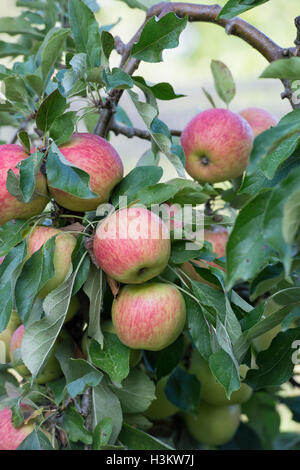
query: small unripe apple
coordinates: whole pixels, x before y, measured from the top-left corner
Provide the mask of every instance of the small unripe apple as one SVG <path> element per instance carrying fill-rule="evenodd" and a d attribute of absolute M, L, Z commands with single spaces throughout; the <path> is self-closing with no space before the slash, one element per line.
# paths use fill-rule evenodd
<path fill-rule="evenodd" d="M 130 357 L 129 364 L 131 368 L 135 367 L 141 360 L 142 356 L 142 351 L 134 349 L 131 349 L 130 353 Z M 103 332 L 107 332 L 112 333 L 116 335 L 116 332 L 113 324 L 111 320 L 108 320 L 102 323 L 101 327 Z"/>
<path fill-rule="evenodd" d="M 117 298 L 113 300 L 112 311 L 112 320 L 117 335 L 124 344 L 133 349 L 141 349 L 157 351 L 165 348 L 175 341 L 183 330 L 186 319 L 186 309 L 183 297 L 179 290 L 173 285 L 162 283 L 148 283 L 139 286 L 128 285 L 122 288 Z"/>
<path fill-rule="evenodd" d="M 61 377 L 62 373 L 60 365 L 58 361 L 55 356 L 55 350 L 58 344 L 65 339 L 69 335 L 64 331 L 62 331 L 56 342 L 49 358 L 47 362 L 37 377 L 34 382 L 38 384 L 45 384 Z M 17 349 L 21 349 L 24 332 L 24 325 L 22 325 L 13 333 L 10 343 L 10 357 L 13 364 L 15 370 L 23 377 L 29 379 L 31 376 L 31 374 L 27 367 L 23 364 L 21 364 L 14 366 L 14 354 Z"/>
<path fill-rule="evenodd" d="M 181 142 L 186 158 L 186 170 L 190 176 L 197 181 L 202 182 L 215 183 L 233 179 L 241 176 L 248 166 L 249 158 L 253 144 L 253 133 L 251 128 L 247 121 L 241 116 L 226 109 L 214 108 L 202 112 L 196 115 L 186 126 L 181 136 Z"/>
<path fill-rule="evenodd" d="M 44 286 L 38 294 L 39 298 L 44 298 L 53 290 L 63 283 L 68 273 L 71 266 L 71 256 L 76 244 L 76 239 L 71 234 L 51 227 L 37 226 L 29 236 L 27 240 L 28 258 L 41 248 L 44 243 L 51 238 L 56 235 L 55 244 L 55 249 L 53 258 L 53 262 L 55 270 L 55 276 L 47 281 Z"/>
<path fill-rule="evenodd" d="M 197 416 L 186 414 L 185 419 L 188 430 L 193 437 L 203 444 L 211 446 L 220 446 L 231 440 L 234 436 L 239 426 L 241 413 L 240 405 L 222 406 L 213 406 L 201 400 Z"/>
<path fill-rule="evenodd" d="M 90 199 L 85 199 L 74 196 L 60 189 L 50 186 L 50 193 L 61 206 L 73 211 L 80 212 L 95 210 L 100 204 L 108 201 L 112 190 L 120 181 L 123 176 L 123 164 L 118 154 L 112 145 L 103 138 L 93 134 L 85 133 L 78 133 L 73 135 L 69 142 L 60 147 L 60 150 L 67 160 L 90 175 L 90 182 L 91 190 L 100 196 Z"/>
<path fill-rule="evenodd" d="M 232 393 L 230 398 L 228 401 L 224 387 L 218 382 L 210 370 L 208 362 L 204 359 L 202 357 L 198 351 L 194 349 L 192 353 L 190 368 L 190 373 L 195 374 L 201 384 L 201 398 L 206 402 L 212 405 L 223 405 L 240 404 L 246 402 L 251 396 L 253 392 L 251 388 L 246 384 L 242 382 L 240 389 Z M 246 374 L 247 366 L 242 365 L 240 368 L 240 373 L 243 378 Z"/>
<path fill-rule="evenodd" d="M 267 130 L 273 126 L 277 126 L 278 120 L 274 115 L 267 111 L 261 108 L 257 107 L 248 107 L 239 112 L 242 117 L 247 120 L 251 127 L 255 138 L 261 133 Z"/>
<path fill-rule="evenodd" d="M 11 169 L 17 176 L 19 173 L 19 169 L 16 169 L 17 164 L 29 156 L 21 146 L 13 144 L 8 144 L 4 145 L 0 145 L 0 225 L 4 224 L 12 219 L 26 219 L 39 214 L 43 211 L 49 201 L 47 194 L 46 178 L 39 172 L 36 178 L 36 191 L 39 195 L 33 198 L 33 200 L 27 204 L 20 201 L 9 193 L 6 186 L 7 173 Z"/>
<path fill-rule="evenodd" d="M 93 246 L 96 259 L 100 267 L 112 278 L 120 282 L 130 284 L 141 284 L 159 275 L 166 267 L 168 263 L 171 248 L 169 231 L 166 225 L 158 215 L 144 208 L 133 207 L 119 210 L 106 218 L 98 227 L 95 236 Z"/>
<path fill-rule="evenodd" d="M 156 388 L 156 398 L 151 404 L 149 408 L 144 413 L 145 416 L 151 420 L 157 420 L 164 419 L 168 417 L 172 416 L 178 412 L 178 408 L 173 405 L 168 399 L 165 392 L 165 389 L 169 376 L 161 378 L 157 383 Z"/>
<path fill-rule="evenodd" d="M 15 310 L 13 310 L 8 324 L 6 328 L 3 332 L 0 333 L 0 345 L 3 344 L 3 349 L 5 352 L 5 361 L 6 363 L 10 361 L 9 348 L 10 341 L 13 334 L 17 327 L 21 325 L 21 320 L 18 314 Z M 2 358 L 0 356 L 0 364 Z M 0 349 L 1 352 L 3 350 L 1 349 Z"/>
<path fill-rule="evenodd" d="M 69 307 L 66 316 L 64 324 L 69 323 L 67 322 L 71 321 L 78 311 L 80 306 L 80 304 L 77 296 L 76 295 L 72 297 L 71 296 Z"/>
<path fill-rule="evenodd" d="M 0 410 L 0 450 L 16 450 L 18 447 L 24 440 L 34 429 L 32 422 L 25 424 L 18 428 L 14 428 L 12 421 L 12 411 L 7 407 Z"/>

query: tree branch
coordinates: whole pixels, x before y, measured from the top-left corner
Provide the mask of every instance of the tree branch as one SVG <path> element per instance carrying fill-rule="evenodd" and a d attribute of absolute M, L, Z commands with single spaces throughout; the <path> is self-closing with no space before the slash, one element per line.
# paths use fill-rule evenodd
<path fill-rule="evenodd" d="M 149 131 L 131 127 L 127 127 L 119 124 L 114 121 L 110 126 L 110 130 L 116 135 L 122 134 L 129 138 L 137 137 L 141 139 L 147 140 L 151 141 L 151 136 L 149 132 Z M 181 131 L 179 130 L 170 130 L 172 136 L 181 136 Z"/>
<path fill-rule="evenodd" d="M 296 56 L 300 55 L 300 16 L 299 16 L 295 18 L 295 25 L 297 29 L 297 36 L 295 41 L 294 42 L 296 46 L 295 56 L 296 54 Z"/>

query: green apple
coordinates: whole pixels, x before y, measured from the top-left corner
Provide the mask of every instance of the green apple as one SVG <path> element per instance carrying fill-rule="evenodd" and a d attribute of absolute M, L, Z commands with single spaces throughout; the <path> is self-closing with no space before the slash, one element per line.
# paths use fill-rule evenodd
<path fill-rule="evenodd" d="M 235 434 L 239 426 L 241 411 L 240 405 L 237 404 L 228 406 L 217 406 L 211 405 L 203 401 L 202 400 L 198 410 L 197 416 L 186 414 L 185 417 L 186 426 L 191 435 L 197 440 L 202 443 L 211 446 L 217 446 L 222 445 L 231 440 Z"/>
<path fill-rule="evenodd" d="M 149 408 L 144 413 L 145 416 L 151 420 L 157 420 L 164 419 L 168 417 L 172 416 L 178 412 L 178 408 L 173 405 L 168 399 L 165 393 L 165 387 L 167 383 L 169 376 L 161 378 L 157 383 L 156 388 L 156 398 L 151 404 Z"/>
<path fill-rule="evenodd" d="M 201 398 L 211 405 L 227 405 L 245 403 L 251 396 L 253 391 L 247 384 L 243 383 L 241 384 L 241 388 L 231 394 L 230 401 L 226 396 L 225 389 L 216 379 L 210 369 L 208 363 L 195 348 L 192 353 L 190 368 L 190 372 L 197 377 L 201 384 Z M 247 374 L 247 366 L 241 364 L 240 369 L 240 373 L 243 378 Z"/>
<path fill-rule="evenodd" d="M 8 324 L 5 330 L 0 333 L 0 352 L 2 356 L 2 350 L 3 352 L 3 356 L 5 353 L 5 358 L 0 357 L 0 363 L 5 360 L 6 363 L 10 361 L 9 348 L 10 341 L 13 334 L 17 327 L 21 325 L 21 320 L 18 314 L 15 310 L 13 310 Z"/>

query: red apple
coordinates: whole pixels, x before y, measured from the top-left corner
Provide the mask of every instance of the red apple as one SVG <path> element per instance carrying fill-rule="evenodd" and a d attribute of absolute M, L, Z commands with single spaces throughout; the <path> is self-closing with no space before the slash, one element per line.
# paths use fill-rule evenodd
<path fill-rule="evenodd" d="M 82 199 L 69 194 L 62 190 L 50 186 L 50 191 L 55 200 L 62 206 L 70 210 L 80 212 L 95 210 L 100 204 L 108 201 L 112 190 L 122 178 L 123 174 L 123 164 L 118 154 L 111 144 L 104 139 L 96 135 L 87 133 L 78 133 L 73 135 L 70 141 L 66 144 L 60 147 L 60 150 L 67 160 L 90 175 L 90 185 L 93 192 L 100 196 L 92 199 Z"/>
<path fill-rule="evenodd" d="M 141 284 L 153 278 L 161 273 L 167 266 L 170 254 L 170 236 L 168 228 L 161 218 L 154 213 L 144 208 L 137 208 L 133 207 L 119 210 L 108 217 L 98 227 L 95 235 L 93 247 L 96 259 L 100 267 L 112 278 L 122 283 L 135 284 Z"/>
<path fill-rule="evenodd" d="M 213 108 L 202 112 L 195 116 L 188 124 L 184 130 L 181 137 L 181 142 L 186 158 L 186 171 L 196 180 L 200 182 L 216 183 L 236 178 L 242 175 L 247 168 L 253 143 L 253 133 L 250 126 L 244 118 L 237 114 L 225 109 Z"/>
<path fill-rule="evenodd" d="M 55 276 L 49 280 L 38 294 L 39 297 L 44 298 L 53 290 L 57 288 L 64 280 L 69 271 L 71 264 L 71 256 L 76 244 L 76 239 L 71 234 L 51 227 L 37 226 L 29 236 L 27 241 L 28 253 L 28 257 L 32 256 L 37 251 L 41 248 L 44 243 L 52 237 L 56 235 L 54 257 L 53 255 L 53 260 L 55 271 Z"/>
<path fill-rule="evenodd" d="M 186 319 L 186 309 L 183 297 L 178 289 L 172 285 L 163 283 L 148 283 L 138 286 L 128 285 L 122 288 L 118 297 L 113 301 L 112 310 L 112 320 L 117 335 L 124 344 L 133 349 L 142 349 L 156 351 L 163 349 L 175 341 L 183 330 Z"/>
<path fill-rule="evenodd" d="M 278 119 L 273 115 L 267 111 L 261 108 L 257 107 L 249 107 L 239 112 L 242 117 L 247 120 L 251 127 L 255 138 L 257 136 L 261 133 L 267 130 L 271 127 L 277 125 Z"/>
<path fill-rule="evenodd" d="M 0 145 L 0 226 L 12 219 L 27 219 L 41 213 L 44 209 L 49 201 L 47 194 L 47 189 L 46 180 L 42 173 L 38 173 L 36 180 L 36 191 L 40 194 L 27 204 L 19 201 L 7 191 L 6 184 L 7 174 L 10 169 L 16 174 L 19 174 L 19 170 L 15 168 L 17 164 L 29 156 L 21 146 L 13 144 L 8 144 L 4 145 Z"/>
<path fill-rule="evenodd" d="M 0 450 L 16 450 L 18 447 L 24 440 L 34 429 L 32 422 L 28 424 L 23 424 L 20 428 L 15 428 L 12 423 L 12 411 L 7 407 L 0 410 Z"/>

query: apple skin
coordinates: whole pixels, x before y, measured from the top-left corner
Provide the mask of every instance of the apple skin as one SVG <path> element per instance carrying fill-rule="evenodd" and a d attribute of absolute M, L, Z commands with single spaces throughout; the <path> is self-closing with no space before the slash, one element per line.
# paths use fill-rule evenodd
<path fill-rule="evenodd" d="M 19 170 L 15 168 L 18 163 L 30 156 L 28 155 L 21 146 L 14 144 L 6 144 L 4 145 L 0 145 L 0 225 L 4 224 L 10 220 L 15 219 L 26 219 L 39 214 L 43 211 L 49 201 L 49 197 L 47 195 L 47 186 L 45 177 L 39 172 L 36 178 L 36 191 L 42 195 L 27 204 L 19 201 L 9 193 L 6 187 L 6 182 L 7 174 L 10 169 L 16 174 L 19 174 Z"/>
<path fill-rule="evenodd" d="M 47 362 L 36 379 L 35 378 L 34 383 L 42 385 L 57 379 L 62 376 L 62 372 L 58 361 L 55 356 L 55 345 Z M 22 345 L 22 341 L 24 333 L 24 325 L 22 325 L 13 333 L 10 343 L 10 354 L 11 362 L 14 363 L 14 354 L 16 349 L 20 349 Z M 31 374 L 27 367 L 23 364 L 21 364 L 14 367 L 14 368 L 22 377 L 26 378 L 30 378 Z M 56 343 L 56 345 L 64 339 L 67 335 L 66 331 L 62 331 Z"/>
<path fill-rule="evenodd" d="M 122 343 L 133 349 L 143 349 L 153 351 L 158 351 L 165 348 L 175 341 L 183 330 L 186 319 L 186 306 L 182 295 L 178 289 L 172 285 L 161 283 L 148 283 L 140 286 L 133 286 L 128 285 L 123 287 L 118 297 L 113 301 L 112 310 L 112 320 L 117 335 Z"/>
<path fill-rule="evenodd" d="M 240 404 L 246 402 L 252 395 L 253 391 L 247 384 L 243 383 L 241 384 L 241 388 L 231 394 L 230 401 L 226 396 L 225 390 L 223 386 L 217 382 L 210 369 L 207 361 L 203 359 L 198 351 L 194 349 L 192 353 L 190 367 L 189 371 L 197 377 L 201 384 L 201 398 L 208 404 L 217 406 L 222 405 L 227 405 Z M 242 365 L 240 368 L 240 373 L 243 378 L 246 375 L 247 367 Z"/>
<path fill-rule="evenodd" d="M 129 364 L 132 369 L 134 367 L 141 361 L 142 357 L 142 351 L 134 349 L 133 348 L 130 352 L 130 357 Z M 111 320 L 106 320 L 102 325 L 102 331 L 104 332 L 108 332 L 114 334 L 116 334 L 116 332 L 113 324 Z"/>
<path fill-rule="evenodd" d="M 107 274 L 112 278 L 122 283 L 129 284 L 141 284 L 159 275 L 167 266 L 171 251 L 170 234 L 166 225 L 158 215 L 144 208 L 133 207 L 119 210 L 110 215 L 98 226 L 93 243 L 94 254 L 100 267 Z"/>
<path fill-rule="evenodd" d="M 69 307 L 66 316 L 64 324 L 65 324 L 72 320 L 73 318 L 77 313 L 80 307 L 80 303 L 77 296 L 76 295 L 72 297 L 71 296 Z"/>
<path fill-rule="evenodd" d="M 12 411 L 7 407 L 0 410 L 0 450 L 16 450 L 18 447 L 24 440 L 34 429 L 33 423 L 26 424 L 18 428 L 15 428 L 12 423 Z"/>
<path fill-rule="evenodd" d="M 76 244 L 76 239 L 72 235 L 60 230 L 50 227 L 39 226 L 34 229 L 27 239 L 28 258 L 41 248 L 44 243 L 52 237 L 58 234 L 55 241 L 55 248 L 53 260 L 55 271 L 55 276 L 48 281 L 38 294 L 38 297 L 44 298 L 53 290 L 63 283 L 69 271 L 71 264 L 71 256 Z"/>
<path fill-rule="evenodd" d="M 93 134 L 85 133 L 78 133 L 73 135 L 68 143 L 60 147 L 60 151 L 68 161 L 83 170 L 90 175 L 90 185 L 93 192 L 100 196 L 92 199 L 83 199 L 69 194 L 62 190 L 49 186 L 50 192 L 58 204 L 72 211 L 79 212 L 94 210 L 102 203 L 107 202 L 113 188 L 119 183 L 123 176 L 123 164 L 118 154 L 111 144 L 101 137 Z"/>
<path fill-rule="evenodd" d="M 7 364 L 10 361 L 9 348 L 10 341 L 12 336 L 14 332 L 21 324 L 21 320 L 18 314 L 15 310 L 13 310 L 8 324 L 5 330 L 0 333 L 0 343 L 1 341 L 4 343 L 5 349 L 5 358 Z"/>
<path fill-rule="evenodd" d="M 239 426 L 241 413 L 240 405 L 222 406 L 213 406 L 201 400 L 197 416 L 186 414 L 185 419 L 188 431 L 197 440 L 203 444 L 211 446 L 220 446 L 231 440 L 235 434 Z"/>
<path fill-rule="evenodd" d="M 252 149 L 253 141 L 253 133 L 249 124 L 242 116 L 222 108 L 214 108 L 202 112 L 196 115 L 186 126 L 181 136 L 181 142 L 186 158 L 186 172 L 197 181 L 202 182 L 215 183 L 233 179 L 241 176 L 248 166 L 249 158 Z"/>
<path fill-rule="evenodd" d="M 261 108 L 257 107 L 248 107 L 239 112 L 242 117 L 247 120 L 253 131 L 254 137 L 257 137 L 261 133 L 278 124 L 278 119 L 273 115 L 269 112 Z"/>
<path fill-rule="evenodd" d="M 176 407 L 168 400 L 164 390 L 168 380 L 169 376 L 161 378 L 157 383 L 156 388 L 156 399 L 152 402 L 150 406 L 144 413 L 146 417 L 153 421 L 167 418 L 174 415 L 178 412 L 178 408 Z"/>
<path fill-rule="evenodd" d="M 217 255 L 217 258 L 222 258 L 226 256 L 226 247 L 228 240 L 229 236 L 228 232 L 225 228 L 219 227 L 213 230 L 204 230 L 204 240 L 211 243 L 213 252 Z M 193 280 L 204 283 L 213 287 L 217 287 L 215 285 L 207 281 L 203 278 L 197 272 L 193 266 L 190 262 L 186 262 L 180 267 L 185 273 L 188 276 Z M 193 262 L 202 268 L 207 268 L 207 265 L 221 269 L 225 271 L 222 267 L 213 262 L 204 261 L 198 260 L 193 260 Z"/>

